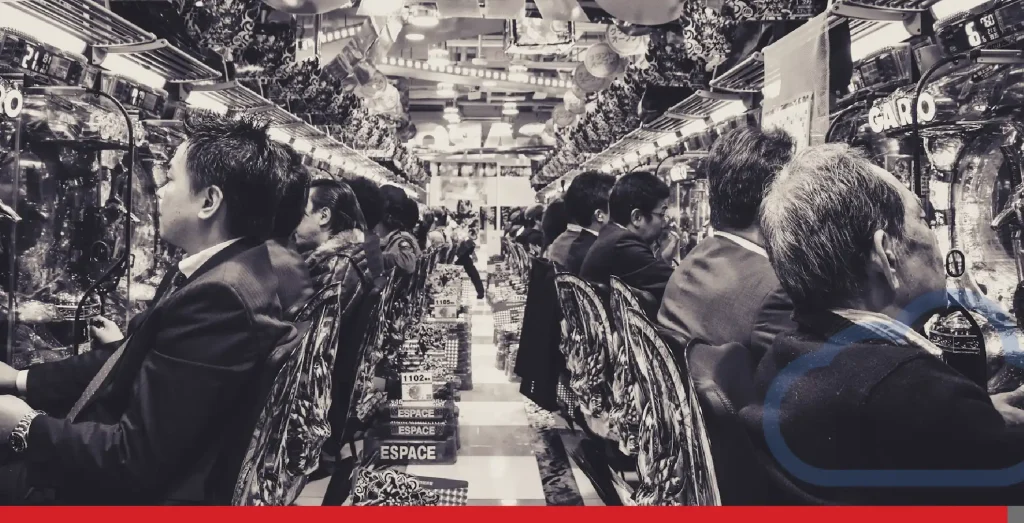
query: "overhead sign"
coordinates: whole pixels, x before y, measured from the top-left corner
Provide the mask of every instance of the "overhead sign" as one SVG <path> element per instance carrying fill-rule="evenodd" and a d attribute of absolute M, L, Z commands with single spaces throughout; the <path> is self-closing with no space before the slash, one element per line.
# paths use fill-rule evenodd
<path fill-rule="evenodd" d="M 417 133 L 412 142 L 414 147 L 430 148 L 443 152 L 486 148 L 491 149 L 529 146 L 534 138 L 533 133 L 534 129 L 526 124 L 516 127 L 504 122 L 485 123 L 479 122 L 464 122 L 446 126 L 435 123 L 417 123 Z M 521 131 L 524 127 L 532 134 L 526 134 Z"/>
<path fill-rule="evenodd" d="M 912 107 L 914 96 L 910 93 L 898 93 L 893 96 L 876 102 L 869 111 L 869 124 L 873 132 L 879 133 L 911 126 L 913 122 Z M 917 102 L 917 122 L 922 123 L 928 123 L 934 121 L 937 115 L 936 99 L 929 93 L 923 91 Z"/>

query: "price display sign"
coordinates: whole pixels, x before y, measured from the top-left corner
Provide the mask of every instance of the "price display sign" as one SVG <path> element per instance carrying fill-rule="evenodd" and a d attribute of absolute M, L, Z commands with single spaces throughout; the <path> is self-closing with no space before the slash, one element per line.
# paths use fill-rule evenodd
<path fill-rule="evenodd" d="M 433 399 L 433 372 L 413 372 L 411 373 L 401 373 L 402 399 L 414 401 L 421 401 Z"/>
<path fill-rule="evenodd" d="M 1024 28 L 1024 2 L 1018 1 L 996 9 L 984 11 L 938 31 L 939 35 L 944 47 L 951 53 L 958 53 L 989 45 L 1019 31 Z"/>

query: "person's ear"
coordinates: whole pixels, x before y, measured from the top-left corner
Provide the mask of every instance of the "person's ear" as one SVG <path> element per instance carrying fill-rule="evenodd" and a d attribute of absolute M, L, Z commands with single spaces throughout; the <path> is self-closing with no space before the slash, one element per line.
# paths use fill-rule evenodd
<path fill-rule="evenodd" d="M 631 222 L 634 226 L 639 227 L 643 225 L 644 221 L 644 217 L 643 212 L 639 209 L 633 209 L 630 216 Z"/>
<path fill-rule="evenodd" d="M 898 290 L 900 286 L 900 281 L 897 268 L 899 261 L 896 252 L 896 246 L 891 236 L 881 230 L 877 230 L 872 237 L 872 248 L 869 259 L 869 271 L 874 271 L 886 281 L 892 290 Z"/>
<path fill-rule="evenodd" d="M 325 227 L 329 225 L 331 221 L 332 215 L 331 210 L 325 207 L 318 211 L 318 223 L 321 227 Z"/>
<path fill-rule="evenodd" d="M 205 220 L 211 218 L 223 204 L 224 197 L 223 193 L 219 187 L 214 184 L 200 191 L 203 198 L 202 204 L 198 213 L 198 217 Z"/>

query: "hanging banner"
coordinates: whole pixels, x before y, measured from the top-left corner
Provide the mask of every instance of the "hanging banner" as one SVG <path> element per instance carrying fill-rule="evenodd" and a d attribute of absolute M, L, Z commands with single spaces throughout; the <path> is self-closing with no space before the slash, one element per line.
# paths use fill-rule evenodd
<path fill-rule="evenodd" d="M 677 20 L 684 14 L 685 2 L 681 0 L 596 0 L 597 5 L 606 11 L 614 18 L 634 24 L 652 26 L 666 24 Z"/>
<path fill-rule="evenodd" d="M 793 129 L 798 149 L 813 144 L 823 143 L 829 124 L 829 53 L 828 14 L 822 14 L 809 21 L 764 50 L 765 77 L 764 100 L 762 106 L 762 126 L 767 128 L 771 125 Z"/>

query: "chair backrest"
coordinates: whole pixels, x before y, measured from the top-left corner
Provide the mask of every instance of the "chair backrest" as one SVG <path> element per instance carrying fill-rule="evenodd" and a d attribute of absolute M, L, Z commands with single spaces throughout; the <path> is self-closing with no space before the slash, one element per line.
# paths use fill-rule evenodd
<path fill-rule="evenodd" d="M 701 406 L 709 436 L 714 443 L 712 452 L 723 503 L 727 505 L 822 505 L 826 502 L 812 496 L 791 482 L 779 468 L 771 456 L 758 448 L 739 415 L 739 410 L 757 400 L 753 385 L 756 362 L 749 349 L 738 343 L 715 346 L 696 340 L 688 342 L 677 334 L 664 329 L 660 331 L 674 354 L 685 354 L 695 391 Z"/>
<path fill-rule="evenodd" d="M 631 361 L 632 355 L 630 345 L 631 338 L 626 329 L 626 313 L 629 309 L 643 310 L 639 301 L 632 289 L 619 278 L 612 276 L 610 283 L 610 308 L 613 325 L 613 341 L 611 345 L 611 364 L 613 375 L 611 386 L 612 394 L 611 419 L 618 423 L 620 433 L 627 437 L 626 446 L 632 455 L 637 449 L 638 442 L 631 436 L 636 433 L 640 422 L 640 400 L 637 380 L 634 373 L 635 363 Z"/>
<path fill-rule="evenodd" d="M 687 373 L 681 371 L 667 346 L 644 313 L 630 308 L 626 313 L 626 325 L 630 336 L 637 376 L 643 401 L 638 462 L 641 482 L 634 495 L 634 500 L 641 505 L 721 505 L 709 438 L 705 429 L 700 407 Z"/>
<path fill-rule="evenodd" d="M 597 416 L 605 415 L 611 403 L 609 355 L 611 340 L 611 327 L 605 308 L 594 288 L 587 282 L 571 274 L 559 274 L 554 278 L 558 296 L 568 328 L 568 342 L 562 345 L 566 351 L 566 365 L 570 375 L 570 386 L 581 402 L 580 406 L 588 415 Z"/>
<path fill-rule="evenodd" d="M 316 293 L 297 315 L 299 336 L 275 348 L 268 359 L 261 385 L 260 406 L 232 496 L 232 505 L 289 505 L 297 498 L 305 484 L 306 478 L 318 465 L 320 451 L 330 432 L 328 417 L 331 401 L 331 372 L 337 352 L 341 321 L 339 317 L 342 308 L 340 290 L 342 283 L 338 282 L 325 287 Z"/>
<path fill-rule="evenodd" d="M 558 409 L 557 398 L 558 379 L 565 367 L 564 358 L 559 348 L 561 334 L 560 323 L 562 316 L 559 306 L 554 282 L 555 268 L 551 262 L 542 258 L 533 258 L 528 293 L 520 328 L 518 357 L 514 369 L 516 374 L 523 379 L 520 392 L 546 410 L 554 411 Z"/>
<path fill-rule="evenodd" d="M 392 324 L 386 311 L 393 308 L 397 293 L 399 276 L 393 271 L 389 281 L 381 292 L 380 297 L 367 324 L 362 347 L 360 351 L 362 356 L 355 375 L 353 388 L 347 411 L 346 422 L 346 429 L 353 425 L 349 422 L 353 420 L 367 421 L 387 399 L 387 392 L 374 389 L 373 384 L 377 368 L 384 357 L 383 343 L 386 329 Z M 344 436 L 341 441 L 345 442 Z"/>

